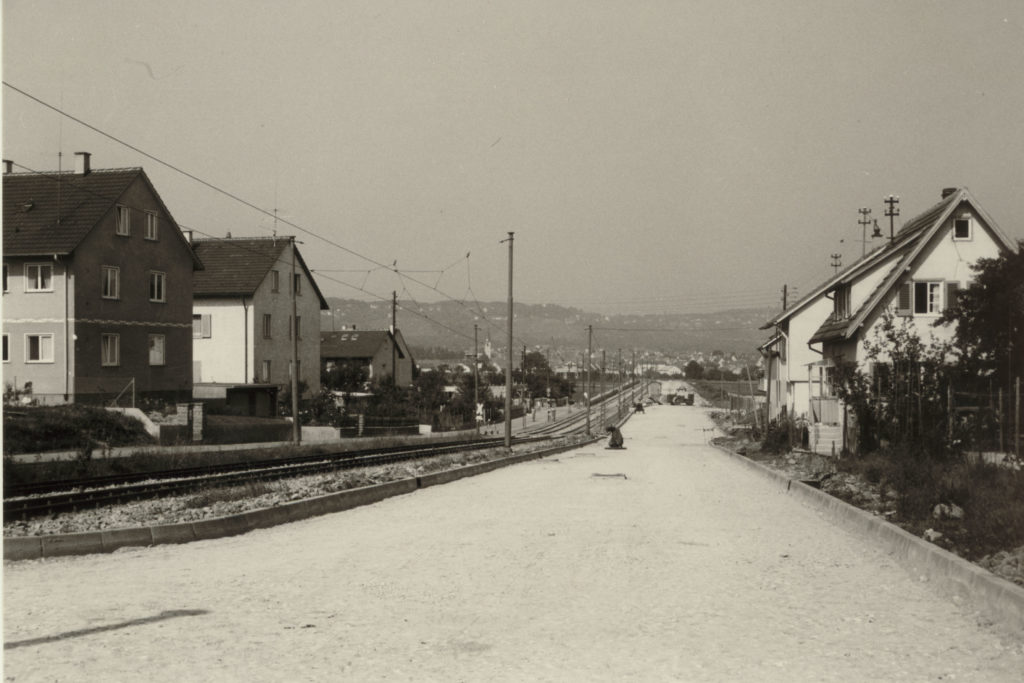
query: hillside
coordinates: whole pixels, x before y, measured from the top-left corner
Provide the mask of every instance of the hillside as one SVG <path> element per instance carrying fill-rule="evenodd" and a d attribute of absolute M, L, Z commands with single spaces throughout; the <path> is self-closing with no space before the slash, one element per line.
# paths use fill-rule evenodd
<path fill-rule="evenodd" d="M 604 315 L 552 304 L 516 304 L 514 330 L 517 346 L 577 349 L 587 347 L 587 325 L 593 325 L 593 349 L 636 349 L 675 355 L 720 350 L 727 353 L 752 354 L 767 337 L 767 332 L 757 329 L 775 312 L 769 309 L 742 309 L 697 314 Z M 479 342 L 482 347 L 488 336 L 495 347 L 504 347 L 506 335 L 507 307 L 505 302 L 461 304 L 453 301 L 418 305 L 411 301 L 399 301 L 397 325 L 408 343 L 416 350 L 445 348 L 457 351 L 472 349 L 474 322 L 479 326 Z M 391 307 L 389 303 L 330 298 L 331 311 L 322 313 L 322 329 L 385 329 L 391 324 Z"/>

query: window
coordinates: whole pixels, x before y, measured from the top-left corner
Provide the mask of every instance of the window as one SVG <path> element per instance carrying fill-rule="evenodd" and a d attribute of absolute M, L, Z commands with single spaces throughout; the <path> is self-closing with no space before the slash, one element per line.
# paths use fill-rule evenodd
<path fill-rule="evenodd" d="M 193 314 L 193 339 L 212 338 L 212 319 L 211 314 Z"/>
<path fill-rule="evenodd" d="M 2 334 L 2 362 L 9 362 L 9 334 Z"/>
<path fill-rule="evenodd" d="M 271 314 L 263 314 L 263 337 L 267 339 L 272 338 L 272 323 Z"/>
<path fill-rule="evenodd" d="M 8 267 L 5 262 L 2 267 L 2 292 L 9 292 L 8 281 Z"/>
<path fill-rule="evenodd" d="M 295 316 L 295 322 L 294 327 L 297 341 L 302 339 L 301 332 L 301 316 Z M 292 319 L 289 315 L 289 339 L 293 338 L 292 337 Z"/>
<path fill-rule="evenodd" d="M 53 334 L 26 334 L 25 359 L 26 363 L 52 363 L 54 359 L 53 356 Z"/>
<path fill-rule="evenodd" d="M 26 282 L 25 289 L 29 292 L 34 292 L 53 291 L 52 272 L 52 265 L 46 264 L 26 264 L 25 269 L 25 274 Z"/>
<path fill-rule="evenodd" d="M 914 314 L 937 314 L 941 312 L 942 307 L 942 303 L 941 299 L 942 291 L 941 283 L 937 282 L 914 282 Z"/>
<path fill-rule="evenodd" d="M 296 296 L 301 295 L 301 274 L 296 273 L 293 277 L 293 291 Z"/>
<path fill-rule="evenodd" d="M 120 364 L 119 341 L 119 334 L 109 333 L 103 333 L 101 336 L 101 365 L 106 366 L 117 366 Z"/>
<path fill-rule="evenodd" d="M 149 366 L 161 366 L 165 365 L 165 335 L 149 335 Z"/>
<path fill-rule="evenodd" d="M 146 216 L 147 216 L 145 239 L 150 240 L 158 240 L 158 217 L 156 213 L 152 212 L 147 212 Z"/>
<path fill-rule="evenodd" d="M 271 270 L 271 292 L 279 292 L 279 271 L 275 270 Z"/>
<path fill-rule="evenodd" d="M 131 233 L 131 213 L 129 207 L 118 205 L 116 208 L 116 234 L 125 236 L 129 236 Z"/>
<path fill-rule="evenodd" d="M 968 217 L 961 217 L 954 220 L 953 240 L 970 240 L 972 237 L 972 220 Z"/>
<path fill-rule="evenodd" d="M 264 382 L 269 382 L 271 375 L 271 360 L 263 360 L 261 366 L 261 380 Z"/>
<path fill-rule="evenodd" d="M 101 272 L 102 282 L 102 298 L 109 299 L 119 299 L 119 268 L 110 266 L 102 266 Z"/>
<path fill-rule="evenodd" d="M 960 283 L 956 281 L 938 282 L 908 282 L 901 285 L 898 292 L 897 307 L 896 313 L 901 316 L 924 315 L 939 315 L 948 304 L 955 302 Z"/>
<path fill-rule="evenodd" d="M 851 290 L 847 285 L 834 291 L 834 316 L 837 320 L 849 317 L 851 313 Z"/>
<path fill-rule="evenodd" d="M 159 272 L 151 271 L 149 279 L 149 300 L 155 302 L 166 302 L 166 293 L 165 284 L 166 274 Z"/>

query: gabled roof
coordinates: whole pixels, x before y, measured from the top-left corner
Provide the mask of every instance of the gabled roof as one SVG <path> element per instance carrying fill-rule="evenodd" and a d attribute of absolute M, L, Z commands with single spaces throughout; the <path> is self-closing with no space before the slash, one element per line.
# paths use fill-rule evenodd
<path fill-rule="evenodd" d="M 391 336 L 391 332 L 387 330 L 352 330 L 348 331 L 321 331 L 321 359 L 371 359 Z M 402 348 L 402 344 L 396 344 L 399 357 L 405 358 Z"/>
<path fill-rule="evenodd" d="M 158 203 L 170 220 L 175 221 L 141 167 L 117 169 L 95 169 L 84 175 L 72 172 L 22 173 L 7 173 L 3 175 L 3 253 L 14 256 L 65 255 L 72 253 L 91 231 L 113 208 L 133 182 L 140 179 L 145 183 Z M 194 267 L 202 269 L 202 264 L 193 255 Z M 175 222 L 173 231 L 184 241 Z"/>
<path fill-rule="evenodd" d="M 253 238 L 222 238 L 198 239 L 193 242 L 193 247 L 206 269 L 193 275 L 193 298 L 237 296 L 252 296 L 271 270 L 276 268 L 283 273 L 290 272 L 291 260 L 282 254 L 291 242 L 291 237 L 257 237 Z M 296 266 L 304 271 L 320 302 L 320 310 L 328 310 L 328 305 L 300 253 L 296 247 Z M 282 280 L 282 286 L 287 286 L 287 275 Z"/>
<path fill-rule="evenodd" d="M 981 207 L 966 188 L 959 188 L 945 197 L 938 203 L 909 221 L 901 228 L 889 245 L 878 251 L 881 258 L 872 259 L 868 267 L 880 267 L 891 255 L 896 255 L 897 259 L 877 286 L 850 317 L 837 320 L 831 315 L 810 338 L 809 343 L 849 339 L 866 320 L 885 300 L 888 293 L 900 283 L 905 273 L 911 270 L 919 257 L 955 210 L 965 203 L 969 204 L 975 213 L 980 216 L 999 246 L 1012 252 L 1016 252 L 1016 246 Z M 849 283 L 868 268 L 855 266 L 830 282 L 829 289 Z"/>

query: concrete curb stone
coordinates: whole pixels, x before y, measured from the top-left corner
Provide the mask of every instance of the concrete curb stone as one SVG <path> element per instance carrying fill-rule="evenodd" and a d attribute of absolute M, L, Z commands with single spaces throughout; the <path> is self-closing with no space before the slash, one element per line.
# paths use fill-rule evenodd
<path fill-rule="evenodd" d="M 960 557 L 911 534 L 888 521 L 797 480 L 792 480 L 779 472 L 720 446 L 714 446 L 720 451 L 778 484 L 787 495 L 792 495 L 817 509 L 839 526 L 874 540 L 908 571 L 914 575 L 933 584 L 944 595 L 965 599 L 988 617 L 1018 632 L 1024 632 L 1024 589 Z"/>

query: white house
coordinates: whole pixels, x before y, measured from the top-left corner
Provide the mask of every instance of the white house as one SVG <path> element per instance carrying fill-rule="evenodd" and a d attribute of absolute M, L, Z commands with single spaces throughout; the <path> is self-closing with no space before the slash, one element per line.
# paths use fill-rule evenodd
<path fill-rule="evenodd" d="M 208 268 L 195 274 L 193 292 L 193 377 L 198 397 L 215 398 L 232 386 L 258 384 L 285 387 L 291 383 L 292 333 L 296 331 L 298 344 L 299 380 L 305 384 L 306 395 L 318 393 L 320 388 L 320 310 L 328 310 L 328 305 L 292 239 L 288 237 L 195 239 L 192 248 Z M 296 311 L 293 325 L 293 305 Z"/>
<path fill-rule="evenodd" d="M 959 289 L 968 286 L 973 276 L 971 268 L 980 258 L 994 258 L 1006 251 L 1016 251 L 1016 246 L 965 188 L 948 188 L 942 192 L 941 201 L 906 223 L 892 239 L 822 284 L 797 304 L 766 323 L 776 334 L 760 349 L 771 360 L 769 382 L 771 416 L 779 415 L 784 405 L 789 415 L 806 417 L 811 424 L 843 426 L 845 413 L 830 385 L 833 368 L 844 362 L 852 362 L 869 371 L 864 341 L 875 341 L 877 327 L 886 310 L 909 321 L 923 341 L 950 339 L 954 330 L 932 326 Z"/>

